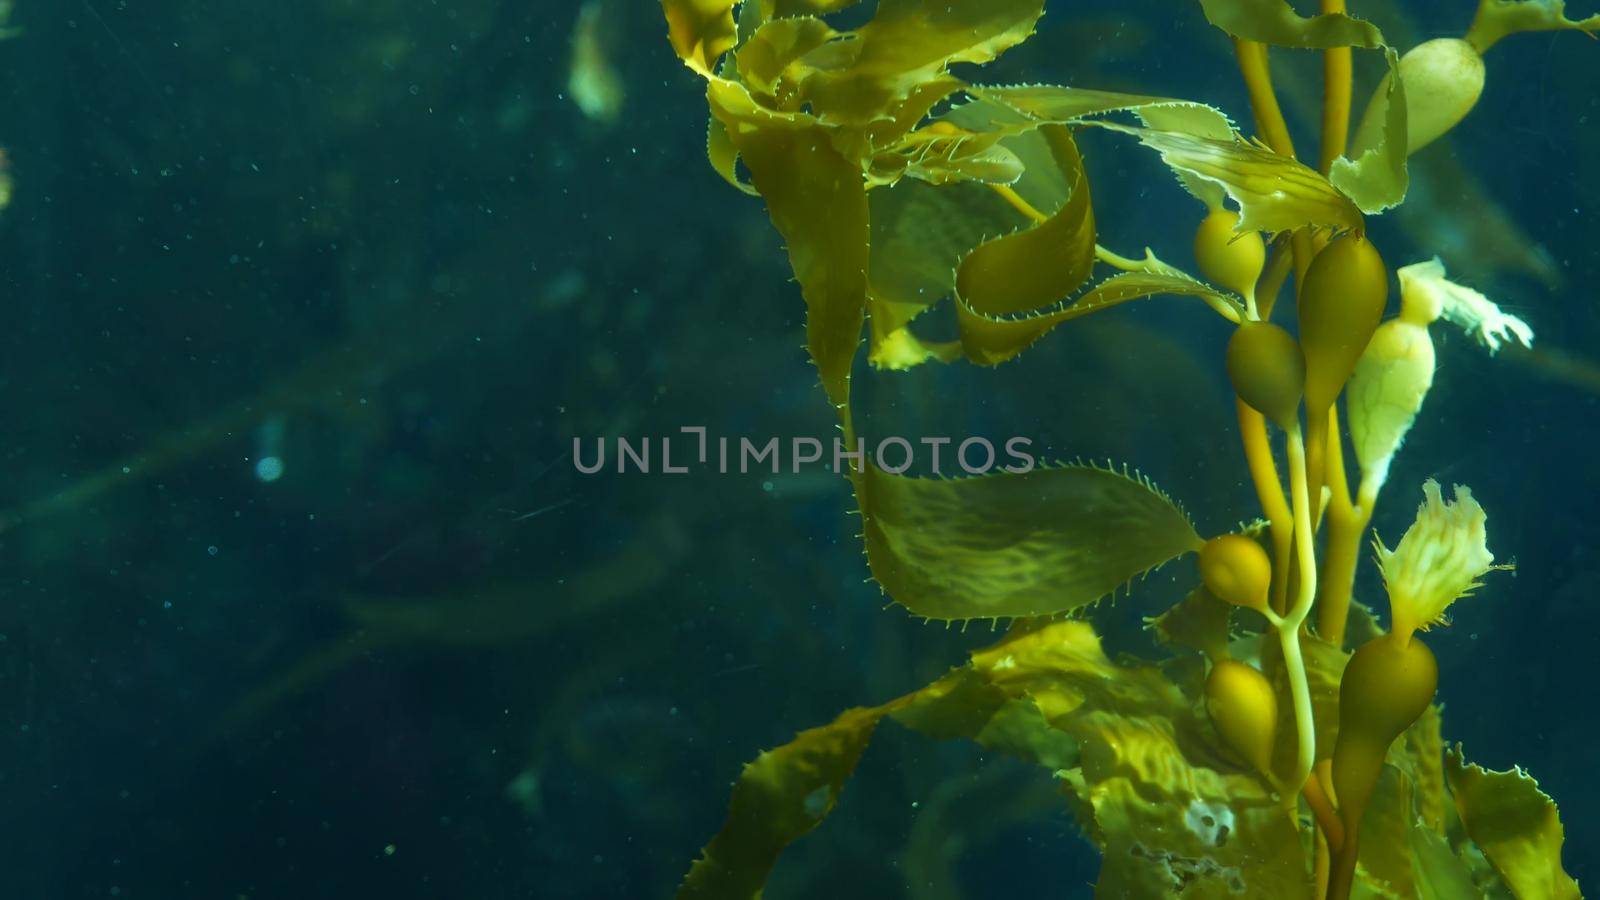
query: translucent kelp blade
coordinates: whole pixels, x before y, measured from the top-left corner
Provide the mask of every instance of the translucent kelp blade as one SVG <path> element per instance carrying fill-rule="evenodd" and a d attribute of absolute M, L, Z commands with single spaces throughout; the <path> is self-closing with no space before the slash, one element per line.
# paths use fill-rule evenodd
<path fill-rule="evenodd" d="M 920 733 L 938 740 L 973 739 L 990 750 L 1007 753 L 1050 769 L 1076 764 L 1076 745 L 1070 736 L 1053 728 L 1021 685 L 997 686 L 991 666 L 974 661 L 921 689 L 879 706 L 849 709 L 829 724 L 802 732 L 787 744 L 764 753 L 747 765 L 736 783 L 725 823 L 691 868 L 676 896 L 681 900 L 724 900 L 759 897 L 772 868 L 784 848 L 812 830 L 830 813 L 881 720 L 887 716 Z"/>
<path fill-rule="evenodd" d="M 713 169 L 728 183 L 748 195 L 759 196 L 759 192 L 754 188 L 740 179 L 737 172 L 738 151 L 728 135 L 726 127 L 720 120 L 713 116 L 709 119 L 707 139 L 707 155 Z"/>
<path fill-rule="evenodd" d="M 1409 837 L 1416 820 L 1413 811 L 1414 784 L 1407 773 L 1394 765 L 1384 765 L 1381 770 L 1375 790 L 1362 818 L 1359 851 L 1360 875 L 1377 897 L 1416 897 L 1414 862 Z"/>
<path fill-rule="evenodd" d="M 963 304 L 979 316 L 998 316 L 1041 308 L 1066 298 L 1080 286 L 1092 271 L 1095 259 L 1095 235 L 1093 214 L 1082 162 L 1069 128 L 1048 124 L 1040 128 L 1049 143 L 1056 166 L 1073 187 L 1062 207 L 1036 226 L 983 243 L 962 259 L 956 273 L 956 291 Z"/>
<path fill-rule="evenodd" d="M 1358 148 L 1354 159 L 1341 157 L 1333 162 L 1329 175 L 1330 183 L 1353 201 L 1366 214 L 1376 214 L 1400 204 L 1406 193 L 1409 181 L 1407 168 L 1408 146 L 1407 108 L 1403 81 L 1400 75 L 1398 54 L 1392 49 L 1384 48 L 1389 70 L 1382 90 L 1373 100 L 1374 104 L 1383 104 L 1383 110 L 1374 110 L 1369 114 L 1382 116 L 1383 126 L 1378 144 L 1370 148 Z"/>
<path fill-rule="evenodd" d="M 739 80 L 754 92 L 772 96 L 780 94 L 780 84 L 790 66 L 802 57 L 839 35 L 825 22 L 812 16 L 771 20 L 764 23 L 739 48 L 735 56 Z M 778 96 L 780 103 L 787 98 Z"/>
<path fill-rule="evenodd" d="M 1565 0 L 1481 0 L 1477 14 L 1466 38 L 1481 54 L 1505 36 L 1522 32 L 1558 30 L 1579 30 L 1592 33 L 1600 30 L 1600 13 L 1577 21 L 1565 17 Z"/>
<path fill-rule="evenodd" d="M 860 501 L 868 560 L 872 573 L 890 597 L 916 615 L 945 621 L 1055 615 L 1081 608 L 1109 595 L 1134 577 L 1199 546 L 1200 540 L 1183 512 L 1148 482 L 1116 472 L 1081 465 L 946 480 L 897 476 L 869 467 L 860 481 Z"/>
<path fill-rule="evenodd" d="M 1563 869 L 1560 856 L 1565 834 L 1554 801 L 1539 789 L 1536 781 L 1519 767 L 1507 772 L 1495 772 L 1465 762 L 1459 744 L 1446 752 L 1445 771 L 1460 819 L 1470 838 L 1481 849 L 1516 897 L 1546 900 L 1579 900 L 1581 894 L 1577 882 Z"/>
<path fill-rule="evenodd" d="M 1271 234 L 1307 227 L 1362 231 L 1363 221 L 1360 209 L 1318 172 L 1260 145 L 1239 140 L 1213 140 L 1180 133 L 1128 127 L 1101 121 L 1100 126 L 1134 135 L 1147 146 L 1159 152 L 1164 162 L 1180 174 L 1217 184 L 1239 205 L 1241 217 L 1236 229 Z"/>
<path fill-rule="evenodd" d="M 812 830 L 832 811 L 845 781 L 849 778 L 889 705 L 848 710 L 828 725 L 801 732 L 792 742 L 764 753 L 747 765 L 735 785 L 726 822 L 691 868 L 676 896 L 680 899 L 728 900 L 759 897 L 771 870 L 784 847 Z"/>
<path fill-rule="evenodd" d="M 975 98 L 991 103 L 991 107 L 969 104 L 951 112 L 950 120 L 977 130 L 984 130 L 985 119 L 995 127 L 1014 123 L 1014 118 L 994 116 L 995 107 L 1023 116 L 1023 121 L 1069 124 L 1114 112 L 1132 112 L 1140 116 L 1150 127 L 1219 140 L 1231 139 L 1235 132 L 1227 116 L 1213 107 L 1191 101 L 1050 85 L 1018 85 L 1014 86 L 974 86 L 968 90 Z"/>
<path fill-rule="evenodd" d="M 985 63 L 1031 36 L 1043 9 L 1043 0 L 881 0 L 874 19 L 848 36 L 809 55 L 805 61 L 813 70 L 803 78 L 802 93 L 816 115 L 832 123 L 864 124 L 882 115 L 885 110 L 907 96 L 919 83 L 942 74 L 953 63 Z"/>
<path fill-rule="evenodd" d="M 1340 13 L 1329 13 L 1308 18 L 1300 16 L 1286 0 L 1200 0 L 1208 22 L 1232 36 L 1279 46 L 1308 49 L 1322 49 L 1351 46 L 1373 49 L 1387 44 L 1381 33 L 1372 23 Z"/>
<path fill-rule="evenodd" d="M 1445 787 L 1443 769 L 1444 747 L 1442 736 L 1442 708 L 1433 704 L 1405 733 L 1402 751 L 1412 766 L 1410 773 L 1415 789 L 1415 814 L 1421 824 L 1440 835 L 1444 835 L 1446 827 L 1445 811 L 1448 798 Z"/>
<path fill-rule="evenodd" d="M 1419 824 L 1410 829 L 1409 839 L 1414 862 L 1415 883 L 1417 900 L 1458 900 L 1464 898 L 1484 896 L 1483 891 L 1474 883 L 1471 870 L 1452 850 L 1446 838 L 1441 834 Z"/>
<path fill-rule="evenodd" d="M 838 11 L 858 5 L 863 0 L 754 0 L 755 4 L 765 10 L 768 18 L 780 18 L 804 15 L 819 15 Z"/>
<path fill-rule="evenodd" d="M 873 296 L 880 304 L 874 307 L 875 326 L 892 332 L 953 291 L 956 267 L 961 259 L 988 236 L 1012 231 L 1026 220 L 993 190 L 979 184 L 938 187 L 909 178 L 893 186 L 876 188 L 869 193 L 871 248 L 868 276 Z"/>
<path fill-rule="evenodd" d="M 981 315 L 965 305 L 958 305 L 958 320 L 963 351 L 971 362 L 982 365 L 994 365 L 1011 359 L 1059 324 L 1133 300 L 1160 295 L 1198 296 L 1233 320 L 1238 321 L 1243 315 L 1242 306 L 1238 300 L 1162 262 L 1147 253 L 1143 271 L 1126 272 L 1109 278 L 1069 305 L 1035 315 L 1005 319 Z"/>
<path fill-rule="evenodd" d="M 1160 615 L 1150 619 L 1146 623 L 1159 641 L 1168 646 L 1197 651 L 1212 659 L 1222 659 L 1227 657 L 1227 645 L 1231 635 L 1231 617 L 1234 607 L 1218 598 L 1203 586 L 1197 586 L 1179 602 Z"/>
<path fill-rule="evenodd" d="M 669 27 L 669 40 L 680 59 L 693 70 L 708 78 L 714 75 L 717 62 L 724 53 L 734 47 L 737 41 L 737 33 L 733 13 L 737 0 L 662 0 L 662 5 Z"/>
<path fill-rule="evenodd" d="M 868 247 L 868 211 L 865 187 L 858 167 L 835 151 L 825 131 L 806 116 L 774 114 L 758 107 L 740 85 L 718 79 L 709 83 L 708 94 L 714 115 L 720 118 L 765 201 L 773 223 L 785 240 L 791 264 L 807 305 L 807 346 L 831 401 L 840 406 L 847 402 L 850 369 L 860 338 L 865 312 Z"/>

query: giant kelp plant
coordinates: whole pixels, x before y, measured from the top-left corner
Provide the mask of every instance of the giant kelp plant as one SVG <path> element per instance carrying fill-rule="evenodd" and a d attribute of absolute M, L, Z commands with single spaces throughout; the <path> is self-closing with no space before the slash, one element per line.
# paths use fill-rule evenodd
<path fill-rule="evenodd" d="M 1237 533 L 1202 539 L 1178 504 L 1130 470 L 1071 464 L 951 480 L 895 475 L 864 460 L 850 470 L 870 571 L 887 595 L 914 615 L 936 620 L 1009 620 L 1005 637 L 925 688 L 875 707 L 855 709 L 755 759 L 737 780 L 727 821 L 689 871 L 679 897 L 758 897 L 780 851 L 827 816 L 877 725 L 885 716 L 935 739 L 968 739 L 1049 768 L 1083 832 L 1104 855 L 1096 892 L 1105 897 L 1579 897 L 1559 858 L 1564 835 L 1552 802 L 1523 771 L 1487 772 L 1442 743 L 1435 658 L 1420 636 L 1497 566 L 1486 544 L 1486 515 L 1467 488 L 1424 483 L 1418 516 L 1393 549 L 1373 541 L 1388 597 L 1388 631 L 1351 595 L 1373 509 L 1436 372 L 1429 327 L 1441 319 L 1460 325 L 1489 349 L 1533 339 L 1529 327 L 1427 261 L 1399 268 L 1400 314 L 1384 323 L 1391 274 L 1364 221 L 1404 201 L 1407 155 L 1451 130 L 1474 106 L 1485 82 L 1484 52 L 1503 37 L 1526 30 L 1600 29 L 1600 17 L 1571 21 L 1559 0 L 1483 0 L 1466 37 L 1430 40 L 1400 55 L 1374 25 L 1325 0 L 1320 15 L 1303 18 L 1283 0 L 1200 0 L 1204 17 L 1231 37 L 1253 109 L 1256 137 L 1244 138 L 1221 110 L 1198 102 L 1048 85 L 978 86 L 952 74 L 952 63 L 983 64 L 1033 35 L 1044 0 L 879 0 L 868 22 L 847 30 L 836 15 L 858 0 L 662 0 L 674 50 L 708 84 L 710 162 L 736 188 L 762 198 L 785 245 L 807 307 L 807 346 L 849 449 L 859 446 L 851 411 L 851 370 L 863 342 L 875 368 L 898 371 L 933 361 L 993 365 L 1016 357 L 1065 322 L 1150 295 L 1194 296 L 1235 328 L 1222 363 L 1234 388 L 1244 461 L 1260 501 L 1261 520 Z M 1098 133 L 1153 148 L 1204 208 L 1193 243 L 1201 279 L 1155 256 L 1125 257 L 1101 245 L 1077 140 Z M 1151 568 L 1195 551 L 1201 584 L 1150 625 L 1171 656 L 1143 662 L 1112 661 L 1080 612 Z M 1274 93 L 1268 47 L 1320 52 L 1324 68 L 1321 144 L 1313 166 L 1300 162 Z M 1354 52 L 1372 52 L 1388 69 L 1359 119 L 1351 118 Z M 941 343 L 919 335 L 917 317 L 949 297 L 958 339 Z"/>

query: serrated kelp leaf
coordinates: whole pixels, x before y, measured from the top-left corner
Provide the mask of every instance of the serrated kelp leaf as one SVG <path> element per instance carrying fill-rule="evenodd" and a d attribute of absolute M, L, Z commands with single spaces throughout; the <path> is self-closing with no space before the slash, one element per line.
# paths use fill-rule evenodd
<path fill-rule="evenodd" d="M 1227 645 L 1230 638 L 1233 606 L 1218 598 L 1203 586 L 1197 586 L 1176 604 L 1147 623 L 1158 640 L 1165 645 L 1199 652 L 1212 659 L 1222 659 L 1227 657 Z"/>
<path fill-rule="evenodd" d="M 1561 856 L 1564 832 L 1555 803 L 1528 773 L 1519 768 L 1499 773 L 1465 762 L 1459 744 L 1445 753 L 1445 772 L 1458 815 L 1469 837 L 1482 851 L 1517 897 L 1526 900 L 1577 900 L 1582 896 L 1577 883 L 1562 867 Z"/>
<path fill-rule="evenodd" d="M 732 10 L 738 0 L 662 0 L 662 5 L 669 27 L 669 40 L 680 59 L 693 70 L 708 78 L 713 77 L 717 62 L 723 53 L 733 48 L 737 41 L 737 31 Z"/>
<path fill-rule="evenodd" d="M 1027 691 L 1032 686 L 1047 694 L 1049 685 L 999 680 L 992 655 L 986 659 L 981 655 L 921 689 L 878 706 L 848 709 L 829 724 L 803 731 L 786 745 L 764 752 L 745 768 L 736 782 L 725 822 L 692 866 L 677 894 L 678 900 L 755 900 L 783 849 L 815 828 L 830 812 L 884 716 L 935 740 L 971 739 L 990 750 L 1007 753 L 1048 768 L 1075 763 L 1077 755 L 1073 737 L 1052 727 Z M 1085 636 L 1077 635 L 1074 644 L 1091 646 L 1098 654 L 1098 642 L 1084 625 Z"/>
<path fill-rule="evenodd" d="M 850 370 L 860 339 L 865 312 L 869 230 L 866 191 L 858 166 L 841 156 L 833 147 L 825 130 L 801 114 L 783 115 L 760 109 L 740 85 L 718 80 L 709 84 L 712 111 L 723 123 L 767 206 L 770 218 L 786 242 L 790 262 L 807 306 L 807 346 L 830 399 L 838 406 L 847 403 Z"/>
<path fill-rule="evenodd" d="M 1077 299 L 1062 307 L 1034 315 L 1011 318 L 984 316 L 964 305 L 958 305 L 958 321 L 963 350 L 969 361 L 982 365 L 994 365 L 1011 359 L 1059 324 L 1133 300 L 1160 295 L 1198 296 L 1236 320 L 1242 316 L 1242 305 L 1234 298 L 1162 262 L 1147 252 L 1143 270 L 1126 272 L 1110 277 Z"/>
<path fill-rule="evenodd" d="M 802 93 L 815 113 L 829 122 L 863 124 L 881 116 L 886 109 L 908 96 L 917 84 L 940 75 L 953 63 L 985 63 L 1031 36 L 1043 9 L 1043 0 L 881 0 L 873 20 L 806 57 L 805 63 L 813 70 L 803 79 Z"/>
<path fill-rule="evenodd" d="M 1349 46 L 1377 48 L 1386 44 L 1381 32 L 1371 23 L 1340 13 L 1330 13 L 1307 18 L 1299 15 L 1286 0 L 1200 0 L 1208 22 L 1235 37 L 1278 46 L 1307 49 L 1324 49 Z"/>
<path fill-rule="evenodd" d="M 780 18 L 807 15 L 820 15 L 835 12 L 858 5 L 863 0 L 754 0 L 746 4 L 762 7 L 769 18 Z"/>
<path fill-rule="evenodd" d="M 1364 225 L 1360 209 L 1321 174 L 1286 156 L 1280 155 L 1261 145 L 1240 140 L 1215 140 L 1174 132 L 1128 127 L 1100 121 L 1100 126 L 1128 133 L 1159 153 L 1165 163 L 1179 174 L 1219 185 L 1240 208 L 1239 231 L 1255 230 L 1271 234 L 1308 227 L 1361 231 Z"/>
<path fill-rule="evenodd" d="M 1114 112 L 1134 112 L 1150 127 L 1218 140 L 1233 139 L 1235 132 L 1228 117 L 1216 108 L 1192 101 L 1051 85 L 1018 85 L 1014 86 L 973 86 L 968 91 L 976 98 L 993 105 L 968 104 L 950 113 L 951 120 L 977 130 L 1016 125 L 1018 115 L 1025 122 L 1069 124 Z M 998 109 L 1014 114 L 1009 116 L 995 115 Z"/>
<path fill-rule="evenodd" d="M 897 145 L 893 153 L 880 155 L 873 162 L 874 175 L 887 169 L 898 169 L 900 174 L 938 185 L 967 181 L 975 181 L 993 184 L 1012 184 L 1022 176 L 1025 169 L 1020 158 L 1001 143 L 1002 134 L 984 134 L 927 128 L 912 133 Z"/>
<path fill-rule="evenodd" d="M 726 822 L 691 868 L 677 894 L 678 900 L 759 898 L 765 881 L 783 848 L 812 830 L 830 813 L 887 707 L 849 709 L 828 725 L 804 731 L 788 744 L 764 753 L 747 765 L 735 785 Z"/>
<path fill-rule="evenodd" d="M 1108 595 L 1135 576 L 1199 546 L 1200 540 L 1183 512 L 1143 480 L 1084 465 L 948 479 L 901 477 L 870 467 L 861 478 L 860 498 L 867 554 L 872 573 L 890 597 L 916 615 L 945 620 L 1053 615 L 1081 608 Z"/>
<path fill-rule="evenodd" d="M 1060 301 L 1076 290 L 1091 273 L 1095 259 L 1095 234 L 1092 207 L 1079 153 L 1068 128 L 1057 125 L 1041 126 L 1058 167 L 1072 188 L 1064 205 L 1036 226 L 982 243 L 962 259 L 956 273 L 956 291 L 963 305 L 980 316 L 991 317 L 1032 310 Z"/>
<path fill-rule="evenodd" d="M 1504 36 L 1522 32 L 1560 30 L 1578 30 L 1590 33 L 1600 31 L 1600 13 L 1577 21 L 1566 17 L 1564 0 L 1481 0 L 1476 17 L 1466 38 L 1481 54 Z"/>
<path fill-rule="evenodd" d="M 1357 147 L 1353 158 L 1340 157 L 1333 162 L 1329 175 L 1330 183 L 1353 201 L 1364 213 L 1375 214 L 1401 204 L 1409 185 L 1407 166 L 1409 147 L 1406 101 L 1398 54 L 1392 48 L 1384 48 L 1389 71 L 1373 101 L 1375 108 L 1367 114 L 1380 117 L 1383 124 L 1377 144 L 1369 148 Z"/>
<path fill-rule="evenodd" d="M 1441 835 L 1445 834 L 1446 823 L 1445 812 L 1448 799 L 1445 788 L 1443 767 L 1444 747 L 1442 736 L 1442 710 L 1438 705 L 1431 705 L 1405 733 L 1403 749 L 1405 754 L 1412 762 L 1411 776 L 1415 790 L 1415 812 L 1420 821 L 1428 828 Z"/>
<path fill-rule="evenodd" d="M 741 180 L 737 173 L 738 152 L 728 135 L 726 127 L 722 121 L 713 116 L 709 119 L 707 139 L 707 155 L 714 171 L 732 186 L 751 196 L 760 196 L 755 188 Z"/>
<path fill-rule="evenodd" d="M 739 80 L 753 92 L 775 97 L 780 106 L 786 106 L 787 96 L 798 85 L 782 85 L 786 71 L 799 59 L 836 37 L 837 33 L 824 21 L 810 16 L 770 20 L 761 25 L 738 49 L 735 56 Z"/>

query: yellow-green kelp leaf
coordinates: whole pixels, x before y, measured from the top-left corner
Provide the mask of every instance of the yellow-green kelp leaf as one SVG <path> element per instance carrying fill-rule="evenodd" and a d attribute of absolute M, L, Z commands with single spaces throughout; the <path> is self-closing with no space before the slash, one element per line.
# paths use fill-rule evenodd
<path fill-rule="evenodd" d="M 1469 837 L 1482 851 L 1514 894 L 1523 900 L 1578 900 L 1582 897 L 1577 882 L 1562 868 L 1561 859 L 1564 831 L 1554 801 L 1539 789 L 1536 781 L 1519 767 L 1507 772 L 1495 772 L 1465 762 L 1459 744 L 1446 751 L 1445 771 L 1460 819 Z"/>
<path fill-rule="evenodd" d="M 791 265 L 807 305 L 807 346 L 830 399 L 837 407 L 847 403 L 850 370 L 860 339 L 865 312 L 869 230 L 866 191 L 858 166 L 837 153 L 824 129 L 802 114 L 775 114 L 758 107 L 741 85 L 718 79 L 710 83 L 708 93 L 713 114 L 721 121 L 767 205 L 770 218 L 786 242 Z"/>
<path fill-rule="evenodd" d="M 1324 49 L 1349 46 L 1376 48 L 1386 44 L 1381 32 L 1371 23 L 1340 13 L 1329 13 L 1308 18 L 1300 16 L 1286 0 L 1200 0 L 1206 18 L 1214 26 L 1236 37 L 1278 46 L 1307 49 Z"/>
<path fill-rule="evenodd" d="M 1118 274 L 1107 279 L 1077 299 L 1058 308 L 1036 314 L 1012 318 L 985 316 L 963 304 L 958 304 L 958 321 L 963 352 L 969 361 L 981 365 L 994 365 L 1011 359 L 1059 324 L 1133 300 L 1160 295 L 1196 296 L 1201 298 L 1226 318 L 1236 322 L 1243 317 L 1243 305 L 1236 299 L 1162 262 L 1147 251 L 1142 269 Z"/>
<path fill-rule="evenodd" d="M 1043 12 L 1043 0 L 881 0 L 872 21 L 813 52 L 800 61 L 811 70 L 800 79 L 802 95 L 816 115 L 832 123 L 864 124 L 881 116 L 887 108 L 906 97 L 919 84 L 937 76 L 953 63 L 985 63 L 1031 36 L 1036 22 Z"/>
<path fill-rule="evenodd" d="M 1334 160 L 1329 175 L 1330 183 L 1353 201 L 1366 214 L 1376 214 L 1400 204 L 1408 188 L 1409 180 L 1406 161 L 1409 153 L 1407 113 L 1404 85 L 1400 72 L 1398 55 L 1392 48 L 1384 48 L 1389 70 L 1383 91 L 1374 97 L 1373 104 L 1383 104 L 1383 109 L 1372 109 L 1368 114 L 1382 117 L 1383 125 L 1379 142 L 1371 148 L 1358 148 L 1353 159 L 1342 157 Z"/>
<path fill-rule="evenodd" d="M 1017 85 L 1013 86 L 972 86 L 967 90 L 972 96 L 991 105 L 968 104 L 950 112 L 950 120 L 978 130 L 1015 124 L 1016 118 L 995 116 L 996 108 L 1020 115 L 1024 122 L 1070 124 L 1114 112 L 1133 112 L 1153 128 L 1220 140 L 1231 139 L 1235 132 L 1227 116 L 1214 107 L 1192 101 L 1051 85 Z"/>
<path fill-rule="evenodd" d="M 733 13 L 737 0 L 662 0 L 662 5 L 669 27 L 669 40 L 680 59 L 693 70 L 708 78 L 713 76 L 718 59 L 736 44 L 737 36 Z"/>
<path fill-rule="evenodd" d="M 1091 272 L 1095 261 L 1095 228 L 1087 181 L 1083 172 L 1081 159 L 1068 127 L 1046 124 L 1041 129 L 1051 147 L 1056 163 L 1072 186 L 1065 203 L 1045 221 L 1035 226 L 980 244 L 961 261 L 956 273 L 956 290 L 961 302 L 978 315 L 990 317 L 1037 309 L 1067 297 L 1081 285 Z"/>
<path fill-rule="evenodd" d="M 1592 33 L 1600 30 L 1600 13 L 1577 21 L 1565 17 L 1565 0 L 1480 0 L 1478 11 L 1466 39 L 1482 54 L 1502 38 L 1519 32 L 1558 30 L 1579 30 Z"/>
<path fill-rule="evenodd" d="M 677 895 L 679 900 L 704 899 L 759 898 L 766 879 L 783 848 L 816 827 L 832 810 L 845 782 L 850 776 L 881 718 L 890 710 L 886 707 L 848 709 L 830 724 L 802 732 L 790 743 L 766 752 L 747 765 L 735 785 L 725 826 L 708 844 L 690 870 Z"/>
<path fill-rule="evenodd" d="M 951 479 L 914 478 L 868 468 L 860 480 L 859 495 L 868 560 L 872 573 L 890 597 L 914 614 L 932 619 L 957 620 L 1047 616 L 1082 608 L 1114 592 L 1132 578 L 1200 545 L 1200 540 L 1183 511 L 1146 481 L 1118 472 L 1078 465 Z"/>
<path fill-rule="evenodd" d="M 1155 150 L 1177 174 L 1219 185 L 1240 207 L 1241 220 L 1235 228 L 1240 231 L 1260 231 L 1271 234 L 1308 227 L 1363 231 L 1363 218 L 1357 205 L 1319 173 L 1291 158 L 1275 153 L 1261 144 L 1237 140 L 1214 140 L 1181 133 L 1129 127 L 1107 122 L 1096 122 L 1100 126 L 1134 135 L 1145 145 Z"/>
<path fill-rule="evenodd" d="M 1160 615 L 1147 620 L 1146 624 L 1162 644 L 1197 651 L 1214 660 L 1227 658 L 1227 647 L 1231 634 L 1231 617 L 1233 606 L 1218 598 L 1202 585 L 1193 589 L 1179 602 Z"/>
<path fill-rule="evenodd" d="M 1484 896 L 1483 891 L 1474 883 L 1471 870 L 1452 850 L 1444 835 L 1418 824 L 1411 829 L 1409 837 L 1414 866 L 1415 883 L 1417 900 L 1457 900 Z"/>

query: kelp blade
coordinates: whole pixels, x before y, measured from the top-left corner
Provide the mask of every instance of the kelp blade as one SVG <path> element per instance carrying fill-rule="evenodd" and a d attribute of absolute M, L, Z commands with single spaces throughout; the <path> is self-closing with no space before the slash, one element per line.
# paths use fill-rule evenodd
<path fill-rule="evenodd" d="M 1459 745 L 1446 752 L 1445 772 L 1459 817 L 1472 841 L 1479 846 L 1516 897 L 1543 900 L 1581 900 L 1578 883 L 1564 870 L 1560 859 L 1565 834 L 1554 801 L 1539 789 L 1536 781 L 1520 769 L 1499 773 L 1465 762 Z"/>
<path fill-rule="evenodd" d="M 1081 608 L 1107 596 L 1134 577 L 1199 546 L 1200 540 L 1183 511 L 1145 481 L 1116 472 L 1087 466 L 1068 466 L 950 480 L 905 477 L 870 468 L 860 478 L 860 498 L 868 560 L 873 574 L 890 597 L 916 615 L 934 619 L 956 620 L 1054 615 Z"/>
<path fill-rule="evenodd" d="M 1340 13 L 1330 13 L 1307 18 L 1300 16 L 1286 0 L 1200 0 L 1208 22 L 1235 37 L 1285 47 L 1308 49 L 1323 49 L 1350 46 L 1372 49 L 1386 44 L 1381 32 L 1369 22 Z"/>

